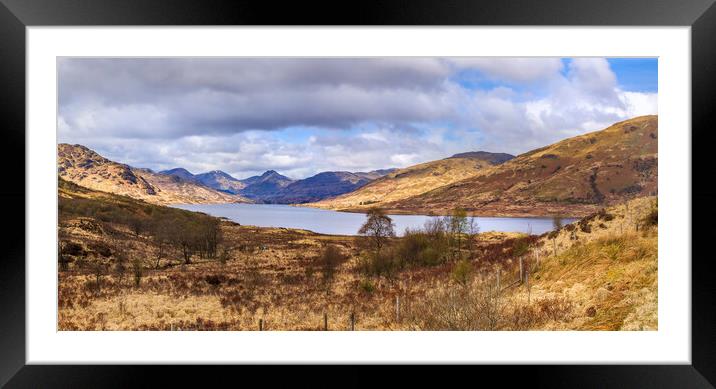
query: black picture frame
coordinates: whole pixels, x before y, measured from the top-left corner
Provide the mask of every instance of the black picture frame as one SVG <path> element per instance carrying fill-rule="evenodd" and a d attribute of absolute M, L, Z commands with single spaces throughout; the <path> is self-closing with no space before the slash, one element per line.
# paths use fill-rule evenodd
<path fill-rule="evenodd" d="M 154 1 L 72 0 L 0 0 L 0 118 L 3 140 L 1 153 L 4 180 L 0 194 L 6 205 L 3 244 L 0 257 L 0 383 L 12 387 L 109 387 L 148 386 L 153 382 L 167 384 L 172 376 L 187 384 L 196 381 L 206 386 L 220 382 L 222 374 L 193 374 L 194 367 L 100 366 L 52 366 L 26 365 L 25 340 L 25 233 L 25 208 L 16 204 L 25 204 L 25 72 L 26 26 L 95 25 L 447 25 L 691 26 L 692 84 L 692 208 L 699 211 L 692 216 L 692 365 L 519 366 L 472 367 L 468 375 L 479 374 L 481 380 L 510 377 L 510 383 L 523 382 L 532 386 L 565 387 L 714 387 L 716 383 L 716 285 L 714 281 L 713 250 L 707 242 L 715 234 L 716 225 L 707 221 L 716 216 L 716 189 L 711 185 L 716 163 L 709 149 L 715 145 L 716 136 L 710 119 L 716 97 L 716 7 L 713 0 L 684 1 L 674 0 L 613 0 L 485 1 L 453 0 L 447 1 L 321 2 L 225 1 L 209 2 L 169 0 Z M 341 386 L 369 385 L 377 375 L 355 372 L 347 367 L 338 367 Z M 295 385 L 305 377 L 308 384 L 315 384 L 316 368 L 304 366 L 290 374 L 268 376 L 271 383 L 281 377 Z M 413 377 L 423 384 L 439 380 L 444 387 L 451 381 L 462 381 L 463 373 L 428 377 L 423 373 Z M 407 383 L 405 374 L 383 368 L 381 384 L 393 382 Z M 249 374 L 266 377 L 266 373 L 251 367 Z"/>

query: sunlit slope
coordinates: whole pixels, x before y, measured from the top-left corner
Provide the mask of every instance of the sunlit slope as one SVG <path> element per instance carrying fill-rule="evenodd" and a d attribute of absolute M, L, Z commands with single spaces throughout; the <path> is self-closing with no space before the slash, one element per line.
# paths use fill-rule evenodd
<path fill-rule="evenodd" d="M 653 197 L 643 197 L 612 207 L 565 228 L 558 233 L 543 237 L 539 266 L 532 276 L 531 294 L 534 299 L 558 296 L 573 301 L 573 319 L 567 323 L 553 323 L 544 329 L 617 330 L 657 330 L 658 323 L 658 230 L 656 215 L 658 211 L 657 199 Z M 524 297 L 524 287 L 515 291 L 515 297 Z"/>
<path fill-rule="evenodd" d="M 521 155 L 503 164 L 482 170 L 470 177 L 415 196 L 382 202 L 382 206 L 388 209 L 412 212 L 430 212 L 443 213 L 456 207 L 462 207 L 475 214 L 490 215 L 549 215 L 558 213 L 579 216 L 587 214 L 603 206 L 622 202 L 628 199 L 657 194 L 657 157 L 658 121 L 657 116 L 644 116 L 617 123 L 603 130 L 567 139 Z"/>
<path fill-rule="evenodd" d="M 215 190 L 192 181 L 188 181 L 172 175 L 157 174 L 147 169 L 141 169 L 118 163 L 101 156 L 89 148 L 80 145 L 58 144 L 58 176 L 66 180 L 91 189 L 127 196 L 158 204 L 185 203 L 212 203 L 245 202 L 245 198 Z"/>
<path fill-rule="evenodd" d="M 366 185 L 355 191 L 330 199 L 311 204 L 311 206 L 333 209 L 348 209 L 355 210 L 384 205 L 390 202 L 403 200 L 464 179 L 476 175 L 480 170 L 490 168 L 496 163 L 501 163 L 501 159 L 496 160 L 490 157 L 492 153 L 483 153 L 480 157 L 450 158 L 429 162 L 394 171 Z"/>

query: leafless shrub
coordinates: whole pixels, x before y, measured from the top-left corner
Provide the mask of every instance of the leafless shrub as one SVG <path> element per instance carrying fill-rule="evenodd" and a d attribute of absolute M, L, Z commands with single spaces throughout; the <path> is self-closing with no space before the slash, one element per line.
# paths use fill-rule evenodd
<path fill-rule="evenodd" d="M 558 297 L 541 299 L 531 304 L 501 296 L 492 284 L 477 279 L 465 287 L 457 289 L 444 287 L 436 287 L 421 300 L 416 303 L 410 318 L 417 329 L 424 330 L 466 330 L 470 331 L 481 330 L 524 330 L 535 329 L 549 321 L 565 321 L 570 319 L 573 308 L 572 302 L 565 298 Z"/>
<path fill-rule="evenodd" d="M 415 304 L 411 318 L 416 327 L 422 330 L 493 330 L 497 329 L 505 308 L 502 300 L 495 289 L 491 286 L 478 283 L 473 283 L 468 287 L 457 290 L 450 288 L 437 288 Z"/>

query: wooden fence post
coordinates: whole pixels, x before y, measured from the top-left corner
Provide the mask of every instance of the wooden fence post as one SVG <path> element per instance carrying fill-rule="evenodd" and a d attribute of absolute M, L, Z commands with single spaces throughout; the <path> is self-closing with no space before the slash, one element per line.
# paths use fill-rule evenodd
<path fill-rule="evenodd" d="M 406 311 L 409 316 L 412 314 L 411 305 L 411 301 L 410 296 L 406 293 L 405 297 L 405 301 L 404 303 Z"/>
<path fill-rule="evenodd" d="M 527 272 L 525 276 L 526 284 L 528 295 L 528 306 L 530 303 L 530 291 L 531 293 L 529 282 L 529 272 Z"/>
<path fill-rule="evenodd" d="M 259 319 L 259 331 L 263 331 L 263 319 Z"/>
<path fill-rule="evenodd" d="M 327 313 L 324 313 L 323 320 L 324 318 L 324 331 L 327 331 L 328 330 Z"/>
<path fill-rule="evenodd" d="M 396 321 L 399 322 L 400 322 L 400 296 L 398 295 L 396 295 Z"/>
<path fill-rule="evenodd" d="M 519 259 L 519 272 L 520 282 L 521 284 L 524 280 L 524 268 L 523 259 L 521 256 Z"/>
<path fill-rule="evenodd" d="M 552 238 L 553 242 L 554 255 L 557 256 L 557 251 L 556 238 Z"/>
<path fill-rule="evenodd" d="M 350 327 L 351 331 L 354 331 L 355 325 L 355 314 L 353 313 L 351 313 L 350 318 Z"/>

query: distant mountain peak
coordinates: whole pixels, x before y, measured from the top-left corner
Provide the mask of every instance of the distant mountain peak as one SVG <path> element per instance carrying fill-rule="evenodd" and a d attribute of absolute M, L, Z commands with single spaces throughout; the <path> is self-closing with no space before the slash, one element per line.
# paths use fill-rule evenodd
<path fill-rule="evenodd" d="M 184 168 L 179 167 L 161 171 L 158 174 L 171 177 L 176 180 L 191 182 L 195 181 L 195 175 L 190 172 Z"/>
<path fill-rule="evenodd" d="M 170 169 L 161 171 L 160 173 L 170 174 L 177 173 L 186 173 L 192 175 L 194 175 L 186 169 L 181 167 L 177 167 Z"/>
<path fill-rule="evenodd" d="M 236 194 L 245 187 L 245 184 L 227 173 L 220 170 L 215 170 L 195 175 L 194 179 L 204 185 L 212 188 L 218 190 L 234 194 Z"/>
<path fill-rule="evenodd" d="M 289 178 L 287 177 L 282 175 L 276 171 L 274 170 L 268 170 L 262 174 L 261 177 L 279 176 L 282 177 Z"/>
<path fill-rule="evenodd" d="M 245 196 L 251 198 L 259 198 L 263 196 L 276 193 L 277 191 L 295 181 L 272 170 L 268 170 L 259 176 L 253 176 L 239 181 L 245 185 L 245 186 L 240 193 Z"/>
<path fill-rule="evenodd" d="M 213 170 L 208 172 L 195 175 L 195 177 L 207 177 L 211 176 L 218 177 L 223 177 L 228 179 L 230 180 L 237 181 L 239 180 L 235 178 L 229 174 L 221 170 Z"/>
<path fill-rule="evenodd" d="M 273 179 L 280 180 L 285 181 L 283 180 L 293 181 L 292 179 L 288 177 L 281 174 L 274 170 L 267 170 L 267 171 L 263 173 L 260 177 L 260 178 L 265 179 Z"/>
<path fill-rule="evenodd" d="M 193 174 L 184 168 L 178 167 L 175 168 L 159 171 L 159 174 L 164 175 L 171 175 L 179 177 L 185 179 L 191 179 L 195 176 Z"/>

